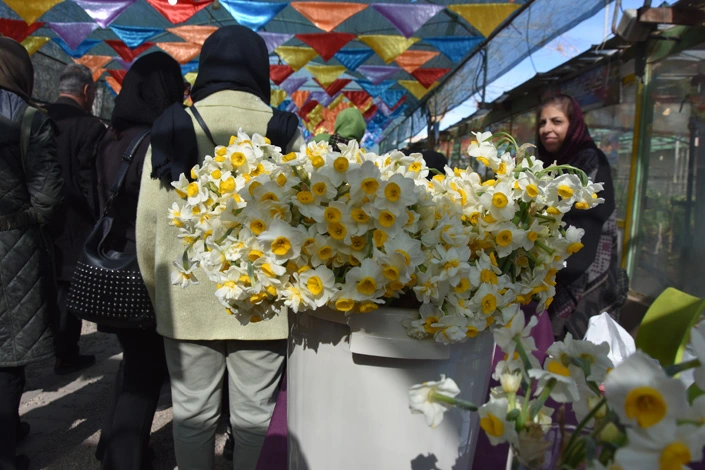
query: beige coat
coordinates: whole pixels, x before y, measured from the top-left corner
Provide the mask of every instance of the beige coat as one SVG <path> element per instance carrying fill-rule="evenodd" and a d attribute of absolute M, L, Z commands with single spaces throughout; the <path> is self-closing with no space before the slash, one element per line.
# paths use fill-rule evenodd
<path fill-rule="evenodd" d="M 150 178 L 152 170 L 150 149 L 145 159 L 139 198 L 136 229 L 138 260 L 142 274 L 155 307 L 158 333 L 167 337 L 182 340 L 220 340 L 224 339 L 253 340 L 283 339 L 288 336 L 287 318 L 283 317 L 244 326 L 234 317 L 229 315 L 215 297 L 216 286 L 201 272 L 195 271 L 200 284 L 183 288 L 171 284 L 171 277 L 174 267 L 172 262 L 181 258 L 184 247 L 177 235 L 177 229 L 168 224 L 167 213 L 173 202 L 181 202 L 174 190 L 168 191 L 161 186 L 160 181 Z M 197 107 L 217 143 L 227 143 L 240 127 L 249 134 L 256 133 L 265 134 L 268 122 L 273 114 L 271 108 L 254 95 L 243 92 L 227 90 L 216 93 L 197 103 Z M 192 115 L 193 126 L 196 132 L 200 161 L 207 155 L 213 155 L 214 148 Z M 304 140 L 298 130 L 286 151 L 297 150 Z"/>

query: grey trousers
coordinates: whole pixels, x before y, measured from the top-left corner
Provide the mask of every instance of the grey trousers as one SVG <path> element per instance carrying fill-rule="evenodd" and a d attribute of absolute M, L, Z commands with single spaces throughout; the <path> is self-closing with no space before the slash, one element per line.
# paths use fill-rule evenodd
<path fill-rule="evenodd" d="M 286 348 L 286 340 L 257 341 L 222 340 L 214 341 L 184 341 L 165 338 L 164 344 L 171 381 L 173 408 L 173 433 L 176 458 L 179 470 L 212 470 L 214 466 L 214 448 L 217 423 L 220 413 L 224 374 L 227 366 L 229 382 L 230 419 L 235 443 L 233 468 L 237 470 L 255 470 L 260 452 L 276 401 L 278 388 L 283 371 Z"/>

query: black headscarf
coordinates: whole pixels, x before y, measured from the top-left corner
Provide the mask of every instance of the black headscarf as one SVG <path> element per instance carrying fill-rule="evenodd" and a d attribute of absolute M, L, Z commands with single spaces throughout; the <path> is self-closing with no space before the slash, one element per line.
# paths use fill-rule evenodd
<path fill-rule="evenodd" d="M 141 57 L 134 63 L 127 73 L 123 81 L 121 90 L 115 101 L 115 107 L 112 114 L 112 125 L 114 129 L 121 130 L 140 125 L 151 126 L 160 114 L 172 105 L 183 101 L 184 89 L 184 82 L 178 62 L 164 52 L 154 52 Z"/>
<path fill-rule="evenodd" d="M 4 37 L 0 37 L 0 88 L 7 90 L 20 96 L 26 100 L 29 100 L 33 92 L 34 74 L 33 64 L 27 51 L 24 46 L 12 39 Z"/>

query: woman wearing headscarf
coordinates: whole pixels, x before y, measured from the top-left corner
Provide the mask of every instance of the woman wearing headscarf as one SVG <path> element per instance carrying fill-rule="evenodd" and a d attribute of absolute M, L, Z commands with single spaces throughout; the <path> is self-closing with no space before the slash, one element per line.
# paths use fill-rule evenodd
<path fill-rule="evenodd" d="M 27 456 L 15 456 L 17 441 L 28 433 L 28 426 L 20 426 L 19 405 L 25 382 L 25 368 L 27 364 L 53 357 L 54 351 L 49 306 L 53 305 L 52 296 L 52 259 L 43 232 L 59 207 L 63 182 L 56 154 L 53 126 L 45 115 L 28 104 L 33 91 L 34 70 L 29 55 L 22 45 L 9 38 L 0 38 L 0 274 L 0 394 L 0 468 L 24 470 L 30 466 Z"/>
<path fill-rule="evenodd" d="M 362 114 L 358 108 L 347 108 L 341 111 L 336 118 L 334 130 L 334 134 L 320 134 L 313 138 L 314 142 L 327 141 L 335 151 L 339 150 L 338 144 L 348 144 L 350 140 L 357 140 L 358 144 L 362 139 L 366 130 L 366 123 Z"/>
<path fill-rule="evenodd" d="M 571 96 L 557 95 L 544 101 L 540 107 L 537 122 L 537 156 L 546 164 L 571 165 L 584 171 L 593 181 L 603 183 L 604 190 L 598 194 L 606 202 L 586 211 L 574 208 L 564 216 L 563 221 L 586 231 L 582 239 L 583 248 L 568 258 L 566 267 L 556 275 L 556 295 L 548 310 L 555 336 L 562 337 L 569 331 L 574 337 L 581 338 L 585 335 L 590 317 L 606 311 L 616 318 L 626 298 L 627 284 L 626 275 L 620 266 L 617 232 L 614 191 L 609 164 L 603 152 L 599 150 L 590 135 L 579 105 Z"/>
<path fill-rule="evenodd" d="M 195 105 L 187 110 L 177 105 L 169 109 L 154 123 L 150 156 L 145 161 L 138 209 L 137 232 L 138 258 L 143 277 L 154 303 L 157 319 L 157 331 L 163 336 L 172 389 L 174 442 L 177 464 L 181 470 L 213 468 L 215 431 L 220 411 L 222 385 L 226 369 L 229 383 L 230 417 L 235 442 L 233 468 L 240 470 L 251 470 L 255 468 L 276 398 L 276 392 L 283 369 L 288 330 L 287 318 L 281 315 L 270 320 L 244 326 L 228 315 L 215 297 L 216 285 L 206 281 L 185 289 L 172 284 L 173 261 L 182 257 L 184 246 L 175 228 L 168 224 L 168 209 L 180 199 L 170 184 L 214 152 L 215 144 L 228 145 L 229 139 L 241 128 L 249 134 L 260 133 L 287 152 L 303 144 L 295 115 L 273 111 L 270 106 L 269 63 L 266 45 L 259 35 L 242 26 L 228 26 L 219 29 L 207 39 L 201 51 L 199 73 L 191 94 Z"/>
<path fill-rule="evenodd" d="M 96 455 L 102 462 L 102 469 L 152 469 L 151 455 L 148 449 L 151 426 L 158 402 L 161 388 L 167 374 L 162 338 L 154 327 L 146 329 L 128 328 L 109 328 L 100 325 L 98 330 L 116 333 L 124 355 L 116 375 L 114 395 L 104 423 Z M 113 111 L 111 126 L 99 145 L 96 165 L 100 211 L 104 211 L 114 182 L 121 168 L 123 154 L 135 139 L 151 129 L 153 123 L 162 112 L 175 103 L 181 103 L 184 95 L 184 84 L 179 64 L 165 52 L 156 52 L 140 57 L 131 67 L 125 77 Z M 148 135 L 136 150 L 121 190 L 111 207 L 114 219 L 109 245 L 120 252 L 136 252 L 135 228 L 142 170 L 149 143 Z"/>

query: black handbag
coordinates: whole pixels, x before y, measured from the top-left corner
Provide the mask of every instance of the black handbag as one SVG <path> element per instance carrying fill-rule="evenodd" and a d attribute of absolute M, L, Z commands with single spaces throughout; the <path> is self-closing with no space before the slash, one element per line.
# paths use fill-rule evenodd
<path fill-rule="evenodd" d="M 122 163 L 102 215 L 85 242 L 81 256 L 74 271 L 68 295 L 67 310 L 80 318 L 103 326 L 119 328 L 147 328 L 154 327 L 156 322 L 154 310 L 139 269 L 136 254 L 104 249 L 114 223 L 114 217 L 110 215 L 111 207 L 121 188 L 135 152 L 150 131 L 145 131 L 134 139 L 122 156 Z"/>

